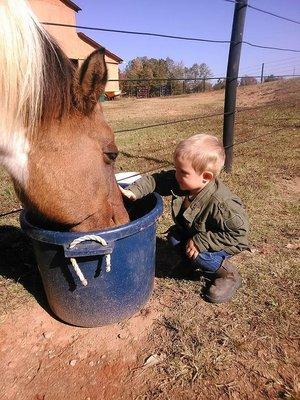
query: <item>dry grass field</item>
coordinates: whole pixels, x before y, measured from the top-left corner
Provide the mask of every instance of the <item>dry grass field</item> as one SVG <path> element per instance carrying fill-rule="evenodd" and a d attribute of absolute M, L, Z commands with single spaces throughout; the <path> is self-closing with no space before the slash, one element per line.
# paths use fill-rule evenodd
<path fill-rule="evenodd" d="M 13 214 L 0 218 L 0 372 L 2 377 L 0 385 L 0 399 L 10 400 L 14 399 L 59 400 L 67 396 L 72 399 L 201 400 L 237 400 L 284 399 L 295 400 L 300 398 L 299 357 L 300 322 L 299 311 L 299 194 L 300 190 L 299 169 L 300 79 L 240 88 L 238 92 L 238 107 L 250 110 L 237 112 L 233 169 L 231 174 L 222 173 L 222 179 L 244 200 L 250 217 L 251 229 L 251 251 L 235 257 L 235 263 L 242 274 L 243 285 L 234 299 L 228 304 L 214 305 L 204 302 L 199 293 L 203 283 L 196 274 L 179 277 L 174 272 L 176 257 L 167 245 L 164 233 L 170 225 L 169 200 L 165 198 L 165 211 L 158 224 L 157 261 L 155 288 L 151 301 L 140 313 L 129 320 L 111 327 L 88 329 L 67 326 L 57 320 L 49 313 L 30 244 L 19 228 L 18 215 Z M 105 116 L 115 131 L 120 153 L 116 170 L 147 172 L 171 167 L 173 150 L 176 142 L 199 131 L 222 135 L 222 116 L 192 120 L 205 114 L 222 113 L 225 92 L 219 91 L 170 98 L 136 99 L 123 99 L 103 104 Z M 8 176 L 0 169 L 0 213 L 20 207 Z M 185 121 L 126 132 L 129 128 L 138 128 L 185 119 Z"/>

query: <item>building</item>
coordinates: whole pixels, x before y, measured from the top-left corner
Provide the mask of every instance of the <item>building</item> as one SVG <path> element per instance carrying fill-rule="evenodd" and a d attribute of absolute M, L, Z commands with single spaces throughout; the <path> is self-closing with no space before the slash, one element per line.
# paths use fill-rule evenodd
<path fill-rule="evenodd" d="M 60 46 L 72 62 L 77 65 L 80 65 L 87 56 L 96 49 L 102 46 L 82 32 L 77 32 L 76 28 L 58 26 L 44 25 L 44 28 L 56 39 Z M 67 0 L 29 0 L 29 4 L 41 23 L 42 22 L 48 22 L 72 25 L 76 25 L 76 14 L 81 10 L 73 1 Z M 119 79 L 119 65 L 123 60 L 119 57 L 106 49 L 105 58 L 108 70 L 108 79 Z M 120 95 L 119 82 L 108 82 L 105 88 L 105 91 L 108 96 Z"/>

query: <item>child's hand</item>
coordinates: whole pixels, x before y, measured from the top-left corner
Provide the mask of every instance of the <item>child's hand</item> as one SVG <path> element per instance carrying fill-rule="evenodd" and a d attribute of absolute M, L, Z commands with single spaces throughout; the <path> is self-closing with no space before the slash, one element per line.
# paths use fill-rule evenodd
<path fill-rule="evenodd" d="M 120 186 L 119 185 L 120 192 L 121 190 L 122 195 L 130 200 L 135 201 L 136 199 L 136 198 L 135 194 L 131 191 L 127 189 L 125 189 Z"/>
<path fill-rule="evenodd" d="M 187 256 L 193 260 L 195 260 L 198 255 L 199 255 L 199 251 L 196 246 L 193 240 L 191 239 L 190 238 L 187 242 L 186 247 L 186 252 Z"/>

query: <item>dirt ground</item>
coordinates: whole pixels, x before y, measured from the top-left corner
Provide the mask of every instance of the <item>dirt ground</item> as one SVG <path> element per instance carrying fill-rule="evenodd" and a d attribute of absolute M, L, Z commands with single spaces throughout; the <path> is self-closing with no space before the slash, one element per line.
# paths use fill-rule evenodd
<path fill-rule="evenodd" d="M 150 302 L 147 306 L 129 320 L 112 326 L 95 328 L 79 328 L 60 322 L 51 314 L 37 303 L 30 302 L 11 315 L 7 315 L 1 325 L 0 334 L 1 381 L 0 386 L 0 399 L 32 399 L 39 400 L 46 399 L 53 400 L 66 398 L 75 399 L 123 399 L 124 385 L 129 373 L 132 369 L 141 369 L 145 360 L 138 358 L 138 351 L 145 346 L 150 327 L 158 314 L 154 302 Z"/>
<path fill-rule="evenodd" d="M 178 273 L 176 266 L 178 261 L 167 245 L 164 233 L 171 224 L 168 208 L 169 200 L 165 200 L 165 212 L 158 222 L 155 288 L 152 298 L 141 311 L 128 320 L 107 327 L 83 328 L 70 326 L 56 319 L 48 307 L 30 243 L 20 230 L 17 214 L 10 214 L 0 220 L 0 400 L 60 400 L 67 398 L 74 400 L 216 400 L 251 400 L 300 399 L 299 314 L 299 206 L 299 170 L 296 145 L 299 139 L 300 116 L 299 79 L 248 87 L 238 90 L 238 107 L 258 107 L 238 114 L 236 122 L 236 143 L 233 173 L 221 177 L 244 201 L 247 206 L 251 225 L 251 250 L 234 258 L 243 278 L 243 285 L 234 299 L 228 304 L 212 305 L 203 300 L 200 293 L 205 281 L 196 273 Z M 222 111 L 224 91 L 157 99 L 128 99 L 105 103 L 103 107 L 107 118 L 116 131 L 182 118 L 191 120 L 160 128 L 156 127 L 116 135 L 121 154 L 117 164 L 118 170 L 133 170 L 142 172 L 171 166 L 173 146 L 182 138 L 203 130 L 221 135 L 223 118 L 217 116 L 208 120 L 192 120 L 195 116 Z M 0 214 L 20 207 L 8 176 L 0 169 Z"/>

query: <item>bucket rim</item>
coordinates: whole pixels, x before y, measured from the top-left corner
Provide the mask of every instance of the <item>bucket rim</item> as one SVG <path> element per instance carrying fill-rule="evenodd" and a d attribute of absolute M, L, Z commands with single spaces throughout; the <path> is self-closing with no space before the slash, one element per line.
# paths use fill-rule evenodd
<path fill-rule="evenodd" d="M 26 217 L 27 211 L 26 209 L 21 212 L 20 217 L 20 224 L 23 231 L 30 237 L 38 241 L 43 242 L 60 245 L 64 245 L 84 235 L 99 235 L 107 241 L 110 242 L 119 240 L 131 236 L 140 231 L 141 231 L 154 224 L 163 211 L 163 202 L 161 196 L 155 192 L 150 195 L 154 195 L 156 199 L 156 203 L 152 210 L 143 216 L 126 224 L 123 224 L 115 227 L 92 231 L 75 232 L 63 231 L 54 231 L 40 228 L 30 223 Z"/>

